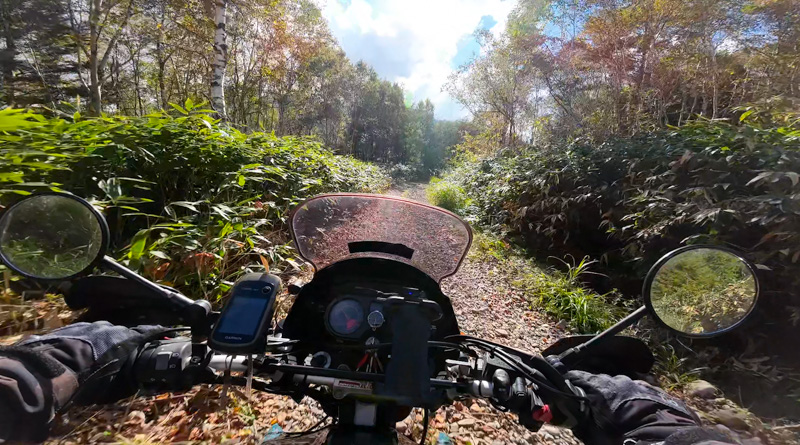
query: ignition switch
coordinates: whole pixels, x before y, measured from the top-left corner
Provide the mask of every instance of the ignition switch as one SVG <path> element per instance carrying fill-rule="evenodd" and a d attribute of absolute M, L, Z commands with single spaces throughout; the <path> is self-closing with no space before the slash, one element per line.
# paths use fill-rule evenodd
<path fill-rule="evenodd" d="M 321 368 L 327 368 L 331 365 L 332 359 L 329 353 L 323 351 L 319 351 L 312 356 L 310 362 L 310 366 Z"/>

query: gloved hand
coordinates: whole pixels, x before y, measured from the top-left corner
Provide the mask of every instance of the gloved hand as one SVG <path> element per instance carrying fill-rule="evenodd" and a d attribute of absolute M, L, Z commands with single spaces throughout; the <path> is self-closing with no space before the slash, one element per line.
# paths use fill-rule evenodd
<path fill-rule="evenodd" d="M 47 438 L 49 422 L 55 413 L 72 401 L 83 404 L 110 402 L 132 394 L 135 390 L 135 380 L 127 373 L 139 348 L 145 343 L 163 336 L 169 331 L 159 326 L 142 326 L 132 329 L 103 322 L 78 323 L 53 331 L 47 335 L 31 337 L 13 346 L 0 347 L 0 442 L 41 442 Z"/>
<path fill-rule="evenodd" d="M 642 381 L 635 381 L 625 376 L 612 377 L 604 374 L 593 374 L 582 371 L 570 371 L 566 375 L 571 382 L 585 391 L 590 403 L 590 418 L 572 430 L 586 445 L 611 445 L 661 442 L 678 430 L 698 426 L 699 418 L 683 402 L 672 397 L 663 391 Z"/>
<path fill-rule="evenodd" d="M 135 382 L 126 374 L 141 346 L 148 342 L 163 337 L 168 330 L 160 326 L 140 326 L 133 328 L 113 325 L 104 321 L 90 323 L 76 323 L 53 331 L 43 336 L 32 336 L 10 348 L 12 354 L 16 351 L 27 351 L 27 355 L 38 357 L 39 364 L 57 371 L 58 365 L 74 374 L 79 387 L 73 396 L 73 401 L 80 404 L 109 403 L 131 395 L 135 392 Z M 8 350 L 0 354 L 9 355 Z"/>

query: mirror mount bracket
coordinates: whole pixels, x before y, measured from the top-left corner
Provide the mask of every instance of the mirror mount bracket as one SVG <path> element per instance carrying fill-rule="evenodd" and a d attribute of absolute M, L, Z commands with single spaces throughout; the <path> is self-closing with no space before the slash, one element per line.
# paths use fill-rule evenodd
<path fill-rule="evenodd" d="M 139 283 L 155 294 L 169 301 L 178 309 L 187 311 L 189 322 L 192 332 L 193 337 L 199 341 L 206 336 L 210 330 L 209 316 L 212 311 L 210 303 L 204 300 L 193 300 L 179 293 L 167 289 L 156 284 L 124 266 L 108 256 L 104 256 L 101 261 L 102 265 L 123 277 Z"/>

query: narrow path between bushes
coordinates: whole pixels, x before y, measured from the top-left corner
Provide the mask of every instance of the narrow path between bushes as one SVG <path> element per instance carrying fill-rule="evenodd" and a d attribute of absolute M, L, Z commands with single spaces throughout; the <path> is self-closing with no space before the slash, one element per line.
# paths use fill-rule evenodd
<path fill-rule="evenodd" d="M 113 442 L 143 444 L 186 441 L 245 443 L 260 443 L 266 432 L 276 423 L 285 431 L 305 431 L 324 417 L 320 407 L 308 397 L 297 403 L 287 397 L 255 392 L 248 403 L 244 394 L 233 388 L 227 405 L 222 404 L 221 387 L 197 387 L 188 392 L 165 394 L 154 397 L 136 397 L 111 405 L 84 408 L 75 407 L 57 419 L 50 443 L 59 444 Z M 452 298 L 462 332 L 536 353 L 566 332 L 562 325 L 536 310 L 530 310 L 526 297 L 513 286 L 521 267 L 506 267 L 515 258 L 504 258 L 502 263 L 481 249 L 479 233 L 471 251 L 456 274 L 442 282 L 444 293 Z M 515 415 L 499 412 L 483 400 L 445 407 L 431 414 L 427 443 L 436 443 L 440 432 L 446 433 L 455 444 L 531 444 L 580 445 L 570 431 L 546 425 L 537 435 L 519 425 Z M 396 425 L 398 430 L 418 443 L 422 430 L 422 410 L 415 410 L 409 417 Z M 425 195 L 426 184 L 411 183 L 400 186 L 386 193 L 427 203 Z"/>

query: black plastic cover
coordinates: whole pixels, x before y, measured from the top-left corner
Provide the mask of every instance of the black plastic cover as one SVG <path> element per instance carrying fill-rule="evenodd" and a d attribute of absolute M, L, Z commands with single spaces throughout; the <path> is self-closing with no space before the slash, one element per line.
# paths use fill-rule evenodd
<path fill-rule="evenodd" d="M 583 359 L 571 366 L 572 369 L 595 373 L 602 373 L 612 375 L 626 375 L 633 378 L 638 377 L 637 374 L 647 374 L 653 366 L 655 360 L 647 344 L 637 338 L 625 336 L 615 336 L 608 338 L 592 347 L 591 352 Z M 542 356 L 556 356 L 593 338 L 595 335 L 577 335 L 562 338 L 544 350 Z"/>

